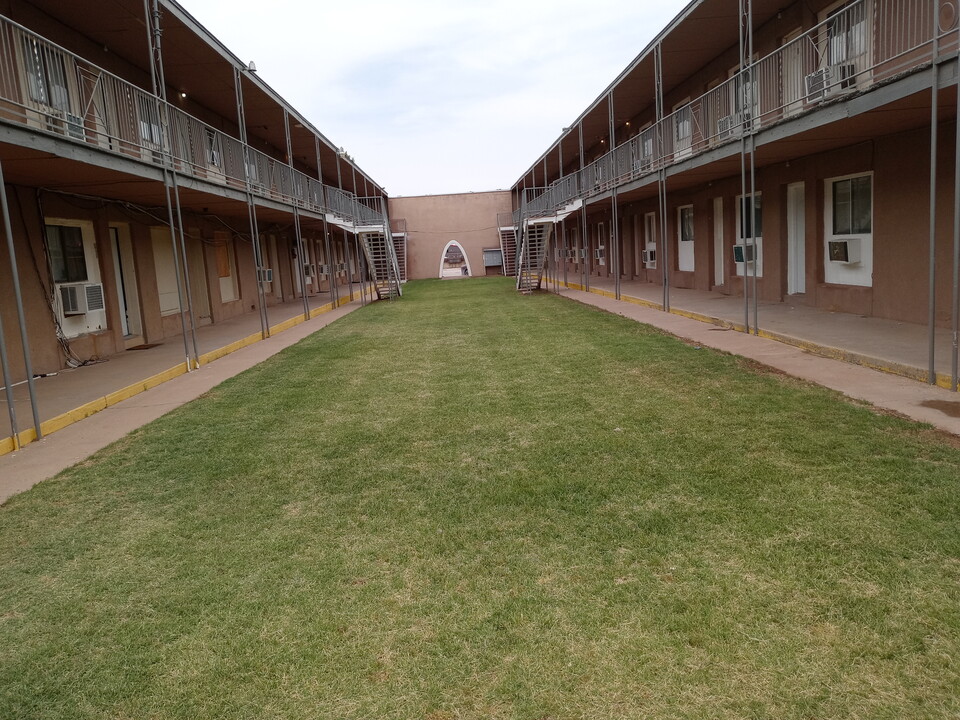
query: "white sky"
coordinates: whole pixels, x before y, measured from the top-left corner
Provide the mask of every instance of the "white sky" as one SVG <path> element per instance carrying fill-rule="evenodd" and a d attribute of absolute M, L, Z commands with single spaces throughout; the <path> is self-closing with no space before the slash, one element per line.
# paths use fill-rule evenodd
<path fill-rule="evenodd" d="M 184 7 L 243 61 L 254 60 L 260 76 L 338 146 L 343 146 L 357 163 L 392 196 L 452 193 L 508 188 L 683 7 L 688 0 L 586 0 L 302 0 L 179 0 Z"/>

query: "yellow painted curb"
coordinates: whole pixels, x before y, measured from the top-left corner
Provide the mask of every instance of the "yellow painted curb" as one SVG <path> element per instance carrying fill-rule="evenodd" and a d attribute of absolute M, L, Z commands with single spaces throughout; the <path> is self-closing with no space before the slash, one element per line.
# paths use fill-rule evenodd
<path fill-rule="evenodd" d="M 185 361 L 176 366 L 84 404 L 78 407 L 42 422 L 41 429 L 44 436 L 51 434 L 131 397 L 187 373 L 187 365 Z M 262 334 L 257 332 L 220 348 L 210 351 L 199 356 L 199 365 L 206 365 L 218 359 L 262 340 Z M 271 327 L 270 332 L 278 334 L 305 321 L 303 315 L 299 315 Z M 20 449 L 37 439 L 35 428 L 29 428 L 18 433 L 17 439 Z M 0 456 L 13 452 L 18 448 L 13 436 L 0 439 Z M 310 320 L 333 310 L 335 305 L 331 302 L 310 310 Z M 360 297 L 358 292 L 353 292 L 349 297 L 339 298 L 338 307 Z"/>
<path fill-rule="evenodd" d="M 924 383 L 928 383 L 929 375 L 926 370 L 853 352 L 774 332 L 761 329 L 757 332 L 758 336 L 796 347 L 815 355 L 869 368 L 874 370 Z M 746 326 L 736 322 L 691 311 L 671 307 L 669 313 L 740 332 L 746 332 Z M 655 309 L 662 310 L 662 305 L 648 300 L 621 294 L 620 300 Z M 937 386 L 949 390 L 953 390 L 950 376 L 942 373 L 935 373 L 934 381 Z M 607 297 L 616 298 L 614 294 L 602 289 L 591 288 L 588 292 Z M 571 289 L 585 291 L 582 285 L 574 283 L 561 283 Z"/>

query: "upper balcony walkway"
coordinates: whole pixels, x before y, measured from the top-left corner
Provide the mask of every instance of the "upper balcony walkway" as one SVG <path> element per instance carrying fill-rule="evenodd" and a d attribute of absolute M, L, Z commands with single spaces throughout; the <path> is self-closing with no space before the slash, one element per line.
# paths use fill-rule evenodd
<path fill-rule="evenodd" d="M 323 215 L 329 214 L 349 225 L 383 225 L 381 198 L 363 198 L 326 184 L 206 123 L 120 77 L 38 35 L 7 18 L 0 16 L 0 121 L 50 135 L 122 158 L 174 171 L 179 174 L 217 187 L 252 193 L 256 197 Z"/>
<path fill-rule="evenodd" d="M 934 34 L 933 5 L 929 0 L 861 0 L 851 3 L 767 55 L 752 62 L 705 93 L 645 127 L 639 133 L 577 171 L 557 179 L 545 187 L 527 188 L 514 217 L 517 225 L 520 217 L 550 216 L 575 199 L 587 199 L 679 165 L 729 144 L 738 153 L 740 140 L 824 108 L 866 93 L 955 55 L 958 48 L 958 11 L 940 12 L 938 32 Z"/>

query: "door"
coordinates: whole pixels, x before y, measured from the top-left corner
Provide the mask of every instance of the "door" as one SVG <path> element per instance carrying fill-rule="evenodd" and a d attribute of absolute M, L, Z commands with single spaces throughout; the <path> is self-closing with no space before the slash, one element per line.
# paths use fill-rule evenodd
<path fill-rule="evenodd" d="M 109 229 L 114 259 L 114 266 L 117 285 L 117 295 L 119 299 L 120 321 L 126 347 L 143 344 L 142 327 L 142 319 L 132 245 L 128 226 L 110 226 Z"/>
<path fill-rule="evenodd" d="M 800 294 L 805 293 L 805 187 L 803 182 L 788 185 L 787 191 L 787 240 L 788 248 L 787 271 L 787 294 Z"/>
<path fill-rule="evenodd" d="M 677 271 L 692 272 L 695 268 L 694 233 L 693 205 L 678 208 L 677 215 L 678 220 L 677 227 Z"/>

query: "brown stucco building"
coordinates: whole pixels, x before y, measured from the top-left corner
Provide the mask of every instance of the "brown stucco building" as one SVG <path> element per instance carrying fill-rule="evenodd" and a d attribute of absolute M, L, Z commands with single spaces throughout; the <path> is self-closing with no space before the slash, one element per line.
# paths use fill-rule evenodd
<path fill-rule="evenodd" d="M 494 219 L 497 215 L 511 212 L 511 195 L 509 191 L 486 192 L 389 198 L 389 211 L 392 218 L 406 219 L 406 239 L 407 277 L 411 279 L 437 278 L 441 276 L 442 259 L 448 248 L 455 245 L 462 249 L 471 276 L 504 274 L 498 229 Z"/>
<path fill-rule="evenodd" d="M 781 303 L 904 322 L 956 328 L 958 319 L 957 241 L 953 233 L 959 211 L 954 180 L 957 164 L 958 11 L 947 1 L 867 0 L 795 2 L 704 0 L 690 3 L 530 167 L 512 186 L 515 229 L 549 224 L 550 244 L 534 242 L 533 276 L 547 265 L 574 285 L 602 284 L 619 296 L 624 283 L 649 283 L 663 288 L 662 303 L 669 309 L 669 288 L 689 288 L 725 296 L 746 296 L 748 329 L 764 326 L 760 303 Z M 955 346 L 951 386 L 957 388 Z"/>
<path fill-rule="evenodd" d="M 239 60 L 173 0 L 117 0 L 76 3 L 53 0 L 1 0 L 0 11 L 0 162 L 6 194 L 2 215 L 9 224 L 10 252 L 0 252 L 0 350 L 10 426 L 18 404 L 21 429 L 32 426 L 30 404 L 12 400 L 8 389 L 38 375 L 105 359 L 129 349 L 183 341 L 184 363 L 191 368 L 201 363 L 195 339 L 197 329 L 248 314 L 258 314 L 264 336 L 275 321 L 300 312 L 305 318 L 350 296 L 362 276 L 376 285 L 376 294 L 399 294 L 399 281 L 383 189 L 266 84 L 252 65 Z"/>

